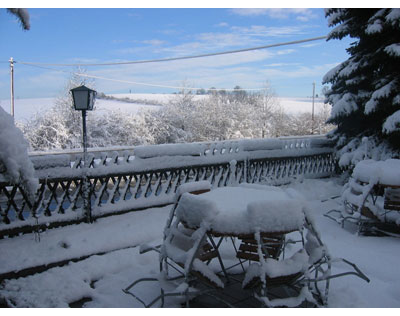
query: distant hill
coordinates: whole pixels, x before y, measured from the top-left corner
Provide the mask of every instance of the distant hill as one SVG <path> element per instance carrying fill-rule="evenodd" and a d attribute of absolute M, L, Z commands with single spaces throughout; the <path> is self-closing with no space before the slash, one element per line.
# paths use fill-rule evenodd
<path fill-rule="evenodd" d="M 119 109 L 120 110 L 129 113 L 135 113 L 139 110 L 145 108 L 154 110 L 158 110 L 160 106 L 168 103 L 170 99 L 175 97 L 175 94 L 111 94 L 112 97 L 117 98 L 111 100 L 101 99 L 97 99 L 95 104 L 96 108 L 96 112 L 104 113 L 105 112 Z M 37 113 L 45 112 L 53 106 L 55 98 L 34 98 L 30 99 L 15 99 L 15 118 L 19 121 L 25 122 L 33 117 Z M 312 98 L 297 98 L 279 97 L 278 100 L 284 111 L 291 114 L 307 112 L 312 112 Z M 0 105 L 10 114 L 10 100 L 0 100 Z M 323 99 L 319 98 L 315 98 L 315 112 L 317 113 L 323 105 Z M 194 98 L 199 99 L 207 98 L 207 95 L 195 95 Z M 132 101 L 126 102 L 122 101 L 125 97 Z"/>

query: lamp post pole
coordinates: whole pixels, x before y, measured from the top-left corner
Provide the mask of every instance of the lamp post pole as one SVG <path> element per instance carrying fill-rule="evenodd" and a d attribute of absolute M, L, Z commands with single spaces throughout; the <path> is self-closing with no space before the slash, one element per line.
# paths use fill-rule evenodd
<path fill-rule="evenodd" d="M 83 177 L 83 197 L 84 209 L 86 214 L 87 220 L 90 224 L 92 222 L 91 213 L 91 206 L 90 195 L 88 191 L 89 190 L 89 186 L 88 175 L 87 176 L 89 165 L 88 167 L 87 150 L 87 142 L 86 121 L 86 110 L 82 110 L 82 129 L 83 151 L 84 172 Z"/>
<path fill-rule="evenodd" d="M 83 144 L 83 156 L 85 168 L 87 167 L 87 140 L 86 123 L 86 110 L 82 110 L 82 121 L 83 125 L 82 128 L 83 134 L 82 132 Z"/>

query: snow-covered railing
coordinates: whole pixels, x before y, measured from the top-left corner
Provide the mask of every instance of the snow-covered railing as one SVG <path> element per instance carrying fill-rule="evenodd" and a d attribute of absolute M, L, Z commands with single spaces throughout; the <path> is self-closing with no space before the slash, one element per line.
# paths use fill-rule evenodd
<path fill-rule="evenodd" d="M 40 186 L 34 201 L 30 201 L 21 187 L 7 183 L 0 173 L 0 237 L 72 223 L 84 221 L 86 216 L 83 211 L 82 180 L 86 174 L 89 181 L 89 193 L 91 204 L 91 217 L 94 218 L 172 203 L 176 189 L 180 184 L 194 181 L 209 180 L 214 187 L 233 185 L 244 182 L 253 183 L 283 184 L 300 177 L 314 178 L 331 176 L 336 170 L 336 162 L 333 156 L 332 142 L 324 137 L 311 137 L 264 139 L 144 146 L 140 146 L 130 149 L 90 152 L 89 169 L 82 168 L 83 162 L 79 153 L 43 155 L 32 156 Z"/>

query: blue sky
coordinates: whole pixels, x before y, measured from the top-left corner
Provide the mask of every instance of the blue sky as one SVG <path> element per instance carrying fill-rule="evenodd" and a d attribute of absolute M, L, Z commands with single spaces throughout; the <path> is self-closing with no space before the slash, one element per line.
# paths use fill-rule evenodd
<path fill-rule="evenodd" d="M 323 9 L 165 9 L 60 9 L 29 9 L 31 30 L 23 31 L 14 18 L 4 9 L 0 9 L 0 99 L 8 99 L 10 91 L 8 61 L 11 56 L 17 61 L 15 68 L 15 94 L 17 98 L 50 97 L 60 95 L 70 74 L 19 64 L 18 62 L 67 63 L 94 63 L 128 61 L 203 54 L 279 43 L 327 35 L 329 30 Z M 153 84 L 176 86 L 188 85 L 207 89 L 213 86 L 219 88 L 232 88 L 237 85 L 246 88 L 262 88 L 267 80 L 278 96 L 305 97 L 312 95 L 312 83 L 316 81 L 316 92 L 320 93 L 322 86 L 322 76 L 337 64 L 349 58 L 345 50 L 352 39 L 347 38 L 342 40 L 320 41 L 248 52 L 189 60 L 122 66 L 85 67 L 88 74 L 113 79 Z M 151 93 L 172 93 L 178 89 L 158 88 L 96 79 L 96 90 L 107 93 Z M 50 67 L 68 72 L 77 70 L 73 67 Z"/>

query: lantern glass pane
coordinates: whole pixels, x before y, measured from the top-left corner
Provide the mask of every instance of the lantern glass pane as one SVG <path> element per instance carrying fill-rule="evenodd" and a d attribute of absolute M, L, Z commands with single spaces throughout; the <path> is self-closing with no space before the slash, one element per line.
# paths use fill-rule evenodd
<path fill-rule="evenodd" d="M 74 105 L 76 110 L 87 110 L 88 108 L 88 91 L 75 91 L 73 92 L 74 100 Z"/>
<path fill-rule="evenodd" d="M 94 91 L 90 91 L 89 96 L 89 101 L 88 110 L 92 110 L 94 105 L 95 92 Z"/>

